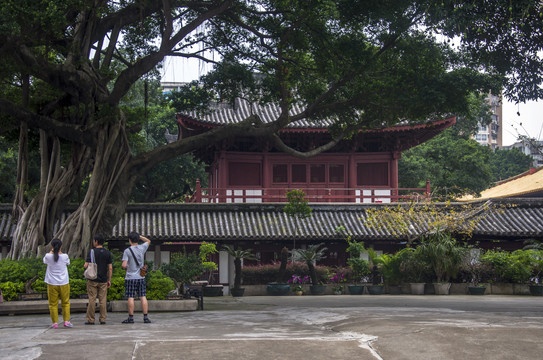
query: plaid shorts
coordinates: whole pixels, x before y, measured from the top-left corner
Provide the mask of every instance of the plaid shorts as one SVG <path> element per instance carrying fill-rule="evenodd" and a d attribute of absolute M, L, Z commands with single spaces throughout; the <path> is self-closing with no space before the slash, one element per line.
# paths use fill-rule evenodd
<path fill-rule="evenodd" d="M 125 279 L 125 296 L 129 298 L 134 298 L 136 294 L 137 293 L 139 297 L 146 296 L 146 285 L 145 278 L 141 278 L 143 279 Z"/>

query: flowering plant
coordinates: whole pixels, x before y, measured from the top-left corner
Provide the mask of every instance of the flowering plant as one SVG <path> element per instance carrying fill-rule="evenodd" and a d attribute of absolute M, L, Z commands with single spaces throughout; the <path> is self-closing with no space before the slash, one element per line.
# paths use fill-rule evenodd
<path fill-rule="evenodd" d="M 334 285 L 332 286 L 332 290 L 335 292 L 341 292 L 344 290 L 344 286 L 341 284 L 344 283 L 346 280 L 344 274 L 345 273 L 335 273 L 330 279 L 330 280 Z"/>
<path fill-rule="evenodd" d="M 307 276 L 301 277 L 303 276 L 297 275 L 292 275 L 291 279 L 287 280 L 289 284 L 297 284 L 291 288 L 293 292 L 304 291 L 302 284 L 308 283 L 309 281 L 309 277 Z"/>

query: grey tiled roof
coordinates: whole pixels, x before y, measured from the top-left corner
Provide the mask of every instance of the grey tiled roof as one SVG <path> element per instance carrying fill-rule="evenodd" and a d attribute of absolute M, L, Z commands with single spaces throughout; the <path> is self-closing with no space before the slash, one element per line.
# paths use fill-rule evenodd
<path fill-rule="evenodd" d="M 186 115 L 200 122 L 218 125 L 224 125 L 238 123 L 242 121 L 253 114 L 259 115 L 262 123 L 270 123 L 276 121 L 281 112 L 280 106 L 274 104 L 264 105 L 252 104 L 245 100 L 241 99 L 236 99 L 235 108 L 227 104 L 218 104 L 212 112 L 204 114 L 196 112 L 191 112 Z M 310 121 L 303 119 L 290 124 L 286 127 L 295 128 L 327 128 L 333 124 L 333 120 L 329 119 L 318 121 Z M 293 105 L 289 112 L 291 116 L 301 113 L 303 110 L 300 105 Z"/>
<path fill-rule="evenodd" d="M 225 125 L 238 123 L 255 114 L 259 116 L 261 121 L 265 124 L 275 122 L 281 113 L 281 107 L 277 104 L 270 104 L 262 105 L 242 99 L 236 99 L 235 107 L 228 104 L 216 104 L 209 113 L 201 113 L 194 111 L 182 115 L 187 116 L 201 123 L 212 125 Z M 337 122 L 337 118 L 329 117 L 325 119 L 311 120 L 306 118 L 290 123 L 285 127 L 293 129 L 305 129 L 309 128 L 318 129 L 325 129 Z M 305 107 L 298 103 L 292 105 L 289 111 L 290 116 L 300 115 L 304 112 Z M 403 121 L 398 124 L 399 126 L 408 125 L 407 121 Z M 382 127 L 388 127 L 384 122 Z"/>
<path fill-rule="evenodd" d="M 312 216 L 296 225 L 294 220 L 283 213 L 284 204 L 134 204 L 128 206 L 126 213 L 107 238 L 114 240 L 125 239 L 129 231 L 138 231 L 153 240 L 162 241 L 284 241 L 293 240 L 322 241 L 342 239 L 342 235 L 335 233 L 337 226 L 344 226 L 354 239 L 366 241 L 393 240 L 401 241 L 385 223 L 375 228 L 370 227 L 365 224 L 369 209 L 376 209 L 398 206 L 393 204 L 312 204 Z M 473 233 L 474 238 L 483 239 L 497 238 L 514 240 L 528 238 L 535 238 L 543 240 L 543 199 L 505 199 L 492 201 L 493 206 L 484 211 Z M 0 207 L 0 240 L 8 240 L 13 232 L 14 226 L 11 221 L 10 206 Z M 421 216 L 417 221 L 413 221 L 410 235 L 415 235 L 427 228 L 427 220 Z M 68 211 L 62 216 L 60 223 L 66 219 Z M 478 206 L 483 203 L 474 203 Z"/>

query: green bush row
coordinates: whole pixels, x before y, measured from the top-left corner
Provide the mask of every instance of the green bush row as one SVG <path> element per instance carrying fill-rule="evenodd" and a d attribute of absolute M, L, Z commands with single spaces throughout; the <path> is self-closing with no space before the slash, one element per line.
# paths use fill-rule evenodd
<path fill-rule="evenodd" d="M 31 285 L 32 291 L 43 293 L 47 293 L 47 286 L 44 281 L 46 267 L 41 258 L 27 258 L 16 261 L 8 259 L 0 260 L 0 287 L 4 300 L 9 301 L 17 300 L 18 294 L 25 292 L 25 284 L 36 276 L 38 277 Z M 150 300 L 163 300 L 171 290 L 175 289 L 175 285 L 173 280 L 158 270 L 156 271 L 149 271 L 146 276 L 147 288 L 147 298 Z M 83 276 L 85 259 L 72 259 L 68 268 L 70 283 L 70 298 L 79 298 L 81 294 L 87 294 L 86 281 Z M 120 300 L 124 296 L 125 288 L 124 271 L 121 266 L 121 257 L 119 252 L 112 252 L 113 256 L 113 274 L 110 288 L 108 291 L 108 300 Z"/>
<path fill-rule="evenodd" d="M 460 283 L 480 282 L 485 283 L 543 283 L 543 250 L 517 250 L 512 252 L 501 250 L 483 250 L 463 247 L 461 253 L 464 258 L 458 265 L 451 280 Z M 392 254 L 387 254 L 381 257 L 389 260 L 379 265 L 379 269 L 386 282 L 392 285 L 396 284 L 414 282 L 435 282 L 436 278 L 426 260 L 413 249 L 404 249 Z M 266 265 L 246 266 L 242 269 L 243 279 L 243 284 L 248 285 L 266 284 L 273 282 L 286 282 L 293 275 L 307 276 L 308 272 L 307 265 L 302 263 L 288 263 L 284 279 L 278 279 L 280 263 Z M 316 266 L 320 283 L 330 283 L 330 274 L 342 272 L 347 282 L 351 283 L 355 282 L 351 268 Z M 469 257 L 473 252 L 477 253 L 475 257 Z"/>

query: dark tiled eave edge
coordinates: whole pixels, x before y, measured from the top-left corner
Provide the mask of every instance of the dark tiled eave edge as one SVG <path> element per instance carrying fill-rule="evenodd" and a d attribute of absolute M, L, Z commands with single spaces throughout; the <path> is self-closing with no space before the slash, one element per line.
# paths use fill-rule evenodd
<path fill-rule="evenodd" d="M 290 241 L 294 239 L 302 241 L 332 241 L 344 238 L 334 230 L 339 226 L 344 226 L 354 239 L 366 241 L 402 241 L 385 226 L 378 229 L 366 227 L 364 221 L 368 209 L 377 209 L 391 206 L 395 207 L 399 204 L 311 204 L 312 216 L 296 225 L 295 220 L 283 213 L 284 204 L 130 204 L 122 218 L 107 237 L 111 240 L 125 240 L 128 232 L 137 231 L 158 242 L 211 241 Z M 472 236 L 477 239 L 489 239 L 520 240 L 528 238 L 543 239 L 543 199 L 493 199 L 491 209 L 484 212 Z M 11 206 L 3 204 L 0 208 L 0 240 L 4 242 L 9 241 L 15 227 L 11 220 Z M 413 235 L 425 228 L 426 220 L 421 216 L 419 221 L 413 223 Z M 74 207 L 66 210 L 56 227 L 62 224 Z M 483 205 L 484 201 L 476 201 L 471 204 L 476 206 Z"/>

